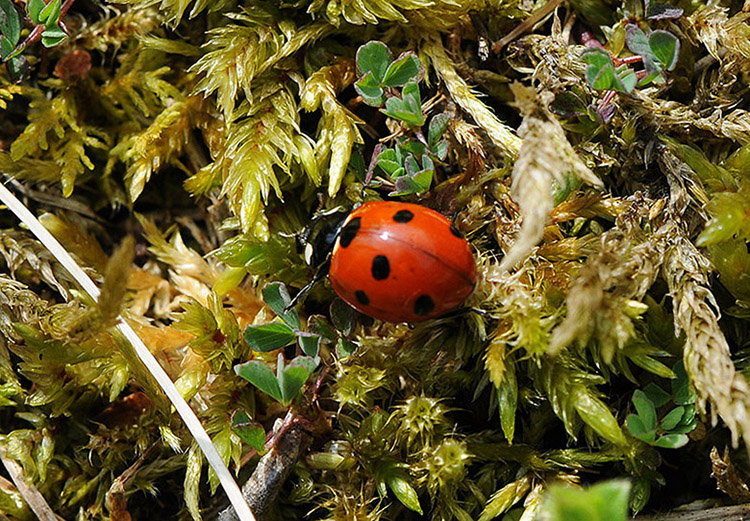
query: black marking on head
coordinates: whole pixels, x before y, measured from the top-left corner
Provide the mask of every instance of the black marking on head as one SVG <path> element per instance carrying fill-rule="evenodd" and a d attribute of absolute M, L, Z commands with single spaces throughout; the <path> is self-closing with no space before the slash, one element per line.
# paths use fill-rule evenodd
<path fill-rule="evenodd" d="M 390 273 L 390 267 L 389 262 L 387 257 L 383 255 L 378 255 L 374 257 L 372 262 L 371 269 L 372 276 L 377 280 L 382 280 L 387 279 Z"/>
<path fill-rule="evenodd" d="M 362 290 L 356 290 L 355 292 L 355 296 L 358 302 L 363 305 L 369 305 L 370 301 L 369 298 L 366 293 Z"/>
<path fill-rule="evenodd" d="M 345 248 L 349 246 L 355 237 L 359 230 L 361 223 L 361 217 L 355 217 L 348 222 L 342 229 L 339 236 L 339 243 L 341 247 Z"/>
<path fill-rule="evenodd" d="M 455 224 L 451 224 L 450 229 L 450 230 L 454 236 L 455 236 L 462 239 L 464 238 L 463 235 L 456 226 Z"/>
<path fill-rule="evenodd" d="M 413 212 L 406 210 L 398 210 L 393 216 L 393 220 L 398 223 L 407 223 L 412 220 L 414 216 Z"/>
<path fill-rule="evenodd" d="M 428 295 L 422 295 L 415 300 L 414 309 L 414 313 L 418 316 L 425 316 L 434 310 L 435 304 L 432 298 Z"/>

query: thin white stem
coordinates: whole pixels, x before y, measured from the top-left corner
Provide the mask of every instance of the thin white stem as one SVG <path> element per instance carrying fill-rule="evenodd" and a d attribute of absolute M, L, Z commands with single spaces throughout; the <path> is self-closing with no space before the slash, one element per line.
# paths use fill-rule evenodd
<path fill-rule="evenodd" d="M 131 343 L 142 362 L 151 373 L 172 403 L 201 449 L 217 476 L 231 503 L 241 521 L 256 521 L 254 516 L 243 496 L 240 488 L 233 478 L 207 433 L 192 409 L 180 394 L 172 381 L 146 346 L 126 321 L 120 319 L 117 327 Z M 100 291 L 91 279 L 52 235 L 37 219 L 4 185 L 0 182 L 0 200 L 17 216 L 68 271 L 85 291 L 94 299 L 98 299 Z"/>

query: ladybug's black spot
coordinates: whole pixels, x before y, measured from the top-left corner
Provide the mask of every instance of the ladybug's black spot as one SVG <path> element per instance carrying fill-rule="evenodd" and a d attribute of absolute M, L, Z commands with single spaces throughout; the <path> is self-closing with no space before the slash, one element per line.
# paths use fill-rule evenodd
<path fill-rule="evenodd" d="M 355 292 L 355 296 L 358 302 L 363 305 L 369 305 L 370 301 L 369 298 L 365 292 L 361 290 L 356 290 Z"/>
<path fill-rule="evenodd" d="M 361 223 L 361 217 L 357 217 L 350 220 L 343 228 L 340 233 L 339 239 L 339 243 L 341 247 L 345 248 L 349 246 L 355 237 L 359 230 Z"/>
<path fill-rule="evenodd" d="M 463 235 L 458 229 L 455 224 L 451 224 L 450 229 L 450 230 L 453 234 L 455 236 L 459 238 L 464 238 Z"/>
<path fill-rule="evenodd" d="M 387 257 L 383 255 L 378 255 L 373 258 L 371 269 L 372 275 L 376 280 L 383 280 L 389 277 L 390 271 L 390 267 L 389 262 Z"/>
<path fill-rule="evenodd" d="M 393 215 L 393 220 L 398 223 L 407 223 L 413 219 L 414 215 L 411 211 L 407 210 L 400 210 Z"/>
<path fill-rule="evenodd" d="M 414 313 L 418 316 L 425 316 L 434 310 L 435 306 L 433 299 L 428 295 L 422 295 L 418 297 L 414 305 Z"/>

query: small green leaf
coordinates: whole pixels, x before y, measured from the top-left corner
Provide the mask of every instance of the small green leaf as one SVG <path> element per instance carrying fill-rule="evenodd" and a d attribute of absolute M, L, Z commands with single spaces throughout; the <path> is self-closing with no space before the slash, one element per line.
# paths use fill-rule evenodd
<path fill-rule="evenodd" d="M 628 480 L 612 480 L 597 484 L 587 489 L 583 489 L 562 485 L 553 485 L 549 487 L 542 508 L 541 517 L 558 521 L 577 521 L 581 520 L 594 521 L 626 521 L 631 486 Z"/>
<path fill-rule="evenodd" d="M 265 432 L 261 424 L 252 420 L 244 410 L 236 410 L 233 414 L 231 420 L 232 430 L 246 443 L 258 451 L 262 451 L 265 444 Z"/>
<path fill-rule="evenodd" d="M 249 382 L 262 391 L 268 394 L 278 401 L 282 402 L 282 394 L 280 386 L 275 374 L 262 362 L 254 360 L 234 366 L 235 373 Z"/>
<path fill-rule="evenodd" d="M 656 429 L 647 429 L 642 420 L 638 415 L 630 414 L 626 419 L 627 428 L 634 437 L 649 444 L 653 444 L 656 438 Z"/>
<path fill-rule="evenodd" d="M 627 87 L 616 73 L 612 60 L 608 52 L 599 48 L 591 48 L 584 51 L 582 57 L 588 65 L 586 72 L 586 77 L 587 81 L 592 88 L 602 90 L 614 90 L 627 93 L 633 89 L 627 91 Z M 631 81 L 627 73 L 622 69 L 620 73 L 630 85 Z"/>
<path fill-rule="evenodd" d="M 412 486 L 407 479 L 402 476 L 401 472 L 389 472 L 386 476 L 386 481 L 388 486 L 400 502 L 411 510 L 423 514 L 416 490 Z"/>
<path fill-rule="evenodd" d="M 385 43 L 378 41 L 370 41 L 359 48 L 356 54 L 356 62 L 357 72 L 359 76 L 363 76 L 370 71 L 373 75 L 374 79 L 377 83 L 382 83 L 386 71 L 392 59 L 392 54 Z"/>
<path fill-rule="evenodd" d="M 651 51 L 647 35 L 636 25 L 632 24 L 628 24 L 626 28 L 626 43 L 629 49 L 634 55 L 647 56 Z"/>
<path fill-rule="evenodd" d="M 686 405 L 695 403 L 696 393 L 691 387 L 690 382 L 685 371 L 683 362 L 680 360 L 673 366 L 673 370 L 677 377 L 671 381 L 672 385 L 672 391 L 674 403 L 678 405 Z"/>
<path fill-rule="evenodd" d="M 587 106 L 577 94 L 570 92 L 564 92 L 557 94 L 549 109 L 557 115 L 564 117 L 570 117 L 576 115 L 587 115 Z"/>
<path fill-rule="evenodd" d="M 671 395 L 655 383 L 649 383 L 643 390 L 646 395 L 656 408 L 662 407 L 664 405 L 671 399 Z"/>
<path fill-rule="evenodd" d="M 330 316 L 334 327 L 344 336 L 350 335 L 354 327 L 355 317 L 355 311 L 341 299 L 334 299 L 330 306 Z"/>
<path fill-rule="evenodd" d="M 0 36 L 0 56 L 4 61 L 12 53 L 15 48 L 14 44 L 5 36 Z"/>
<path fill-rule="evenodd" d="M 39 21 L 49 28 L 50 25 L 56 25 L 58 20 L 61 9 L 62 4 L 62 0 L 53 0 L 46 4 L 42 9 L 39 14 Z"/>
<path fill-rule="evenodd" d="M 412 82 L 408 82 L 404 87 L 402 91 L 402 98 L 392 97 L 386 100 L 386 105 L 385 109 L 380 109 L 382 113 L 394 119 L 397 119 L 411 126 L 422 126 L 425 122 L 425 118 L 421 108 L 421 100 L 418 83 Z"/>
<path fill-rule="evenodd" d="M 389 65 L 383 77 L 382 82 L 386 87 L 399 87 L 411 81 L 419 81 L 424 74 L 424 69 L 418 57 L 413 52 L 409 51 L 400 56 Z"/>
<path fill-rule="evenodd" d="M 308 317 L 307 327 L 309 331 L 320 336 L 321 338 L 321 343 L 329 343 L 337 340 L 338 336 L 323 315 L 312 315 Z"/>
<path fill-rule="evenodd" d="M 678 38 L 673 34 L 667 31 L 661 30 L 656 30 L 649 34 L 648 41 L 651 53 L 667 71 L 673 70 L 677 63 L 679 55 L 680 43 Z"/>
<path fill-rule="evenodd" d="M 264 352 L 271 351 L 287 346 L 296 340 L 296 334 L 292 328 L 282 322 L 275 321 L 263 324 L 248 326 L 245 330 L 245 339 L 247 343 L 253 350 Z"/>
<path fill-rule="evenodd" d="M 274 282 L 265 285 L 262 290 L 263 298 L 265 302 L 272 311 L 288 325 L 294 329 L 300 329 L 300 320 L 297 311 L 292 309 L 287 312 L 284 311 L 291 301 L 287 288 L 282 282 Z"/>
<path fill-rule="evenodd" d="M 675 376 L 672 370 L 664 364 L 650 356 L 643 354 L 638 354 L 630 357 L 633 362 L 640 367 L 654 374 L 663 378 L 674 378 Z"/>
<path fill-rule="evenodd" d="M 15 48 L 19 41 L 21 32 L 22 22 L 23 21 L 21 15 L 15 6 L 12 0 L 0 0 L 0 32 L 4 37 L 8 39 L 13 48 Z M 3 53 L 5 59 L 5 53 Z"/>
<path fill-rule="evenodd" d="M 403 175 L 404 171 L 402 162 L 394 149 L 384 149 L 379 155 L 377 161 L 378 166 L 387 174 L 391 177 L 399 177 L 397 174 Z"/>
<path fill-rule="evenodd" d="M 674 408 L 661 419 L 660 424 L 660 428 L 665 431 L 670 431 L 675 428 L 679 424 L 683 417 L 685 411 L 683 406 L 678 406 Z"/>
<path fill-rule="evenodd" d="M 45 6 L 44 0 L 29 0 L 27 4 L 27 10 L 30 18 L 33 23 L 38 25 L 42 23 L 40 16 L 41 11 Z"/>
<path fill-rule="evenodd" d="M 45 30 L 42 34 L 42 45 L 48 48 L 54 47 L 58 45 L 67 38 L 67 34 L 58 27 L 54 26 L 53 28 Z"/>
<path fill-rule="evenodd" d="M 628 93 L 632 92 L 635 87 L 637 83 L 637 77 L 634 71 L 627 65 L 623 64 L 615 69 L 615 73 L 616 77 L 619 81 L 622 86 L 622 89 L 615 89 Z"/>
<path fill-rule="evenodd" d="M 639 416 L 635 414 L 629 414 L 626 419 L 626 424 L 629 430 L 632 435 L 637 436 L 646 433 L 648 430 Z"/>
<path fill-rule="evenodd" d="M 658 438 L 654 444 L 654 445 L 661 448 L 665 448 L 676 449 L 681 447 L 687 444 L 689 440 L 688 436 L 684 434 L 666 434 Z"/>
<path fill-rule="evenodd" d="M 375 78 L 372 72 L 368 72 L 354 84 L 356 92 L 361 96 L 363 101 L 368 105 L 375 107 L 381 107 L 385 101 L 385 94 L 382 88 Z"/>
<path fill-rule="evenodd" d="M 432 117 L 428 127 L 428 142 L 430 149 L 434 151 L 434 147 L 436 147 L 441 140 L 451 120 L 450 114 L 443 112 Z"/>
<path fill-rule="evenodd" d="M 357 345 L 345 338 L 339 338 L 335 348 L 337 356 L 340 358 L 346 358 L 350 356 L 355 352 Z"/>
<path fill-rule="evenodd" d="M 657 419 L 655 407 L 646 394 L 640 390 L 636 390 L 633 395 L 632 401 L 646 430 L 651 430 L 656 428 L 657 424 Z"/>
<path fill-rule="evenodd" d="M 277 376 L 283 399 L 281 400 L 283 405 L 288 405 L 294 400 L 309 377 L 318 365 L 318 361 L 310 357 L 305 357 L 301 356 L 294 359 Z M 280 355 L 278 364 L 283 364 L 283 360 Z"/>
<path fill-rule="evenodd" d="M 513 442 L 515 430 L 518 399 L 518 388 L 516 375 L 515 364 L 511 362 L 507 362 L 505 371 L 502 383 L 497 389 L 498 406 L 501 426 L 506 439 L 509 443 Z"/>
<path fill-rule="evenodd" d="M 30 67 L 28 60 L 23 56 L 18 55 L 12 57 L 6 64 L 11 81 L 18 82 L 22 80 L 28 72 Z"/>
<path fill-rule="evenodd" d="M 321 337 L 318 335 L 310 333 L 304 333 L 300 332 L 298 335 L 298 340 L 301 350 L 308 356 L 313 357 L 317 357 L 320 349 Z"/>

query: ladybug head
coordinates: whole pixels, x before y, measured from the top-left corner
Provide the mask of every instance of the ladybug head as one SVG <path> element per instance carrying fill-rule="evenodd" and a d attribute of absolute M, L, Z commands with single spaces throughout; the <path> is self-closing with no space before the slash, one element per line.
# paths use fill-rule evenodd
<path fill-rule="evenodd" d="M 303 254 L 306 264 L 315 267 L 321 266 L 326 260 L 332 250 L 335 241 L 348 212 L 345 208 L 339 206 L 329 210 L 318 212 L 312 217 L 311 221 L 296 237 L 298 253 Z"/>

